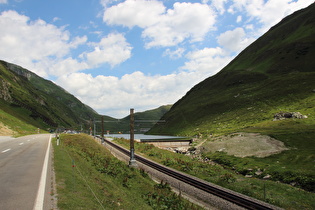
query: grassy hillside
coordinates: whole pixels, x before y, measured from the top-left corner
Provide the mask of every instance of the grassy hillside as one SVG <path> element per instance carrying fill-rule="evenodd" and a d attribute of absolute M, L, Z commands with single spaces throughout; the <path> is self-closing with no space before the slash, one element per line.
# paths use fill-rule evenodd
<path fill-rule="evenodd" d="M 282 111 L 297 112 L 307 115 L 308 119 L 293 121 L 288 127 L 293 128 L 298 124 L 297 131 L 301 127 L 306 130 L 312 129 L 315 122 L 315 59 L 315 4 L 314 4 L 287 17 L 244 50 L 229 64 L 217 74 L 194 86 L 184 97 L 174 104 L 170 111 L 163 116 L 166 123 L 154 127 L 149 133 L 192 135 L 222 134 L 237 131 L 251 127 L 272 128 L 282 123 L 272 122 L 274 114 Z"/>
<path fill-rule="evenodd" d="M 54 150 L 54 163 L 56 176 L 58 204 L 58 208 L 62 210 L 67 209 L 163 209 L 202 209 L 197 206 L 193 205 L 171 191 L 169 185 L 165 184 L 155 184 L 145 172 L 131 168 L 111 155 L 109 151 L 104 147 L 95 142 L 92 137 L 85 135 L 61 135 L 61 143 L 58 147 L 53 140 Z"/>
<path fill-rule="evenodd" d="M 88 128 L 88 120 L 98 115 L 96 112 L 82 103 L 72 95 L 50 81 L 46 80 L 27 70 L 19 66 L 2 61 L 0 61 L 0 84 L 1 88 L 0 99 L 1 109 L 4 111 L 21 120 L 36 127 L 44 129 L 53 129 L 57 127 L 78 128 L 81 124 Z"/>

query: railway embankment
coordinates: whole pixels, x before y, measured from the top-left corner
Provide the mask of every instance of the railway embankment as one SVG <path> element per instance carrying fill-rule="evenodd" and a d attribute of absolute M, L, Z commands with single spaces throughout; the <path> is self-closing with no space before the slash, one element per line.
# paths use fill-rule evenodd
<path fill-rule="evenodd" d="M 279 208 L 263 202 L 241 194 L 233 191 L 205 181 L 187 174 L 178 171 L 170 168 L 168 168 L 168 172 L 163 172 L 157 168 L 166 166 L 161 165 L 157 163 L 155 168 L 143 163 L 143 161 L 137 161 L 137 166 L 140 170 L 144 170 L 153 180 L 160 182 L 167 182 L 171 186 L 173 190 L 187 199 L 201 206 L 206 209 L 247 209 L 246 207 L 242 207 L 234 203 L 224 199 L 224 193 L 234 196 L 238 197 L 238 199 L 244 199 L 262 206 L 260 209 L 281 209 Z M 208 192 L 190 184 L 173 176 L 170 171 L 174 171 L 176 173 L 185 177 L 189 177 L 190 179 L 195 180 L 200 184 L 197 185 L 203 185 L 207 188 L 212 188 L 217 189 L 222 192 L 217 195 Z M 109 141 L 105 141 L 103 144 L 106 148 L 110 150 L 113 155 L 124 162 L 128 163 L 130 159 L 129 155 L 117 149 L 117 145 Z M 136 159 L 146 159 L 139 155 L 136 155 Z M 257 209 L 254 206 L 253 209 Z"/>

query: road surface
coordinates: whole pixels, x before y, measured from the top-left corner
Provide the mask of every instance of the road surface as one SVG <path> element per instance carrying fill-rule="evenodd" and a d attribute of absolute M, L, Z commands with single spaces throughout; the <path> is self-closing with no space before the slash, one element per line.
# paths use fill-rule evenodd
<path fill-rule="evenodd" d="M 6 137 L 0 137 L 0 210 L 17 210 L 21 209 L 26 210 L 52 209 L 51 199 L 50 194 L 52 190 L 51 185 L 51 171 L 52 173 L 50 154 L 52 149 L 49 145 L 51 134 L 40 134 L 36 135 L 33 135 L 16 138 Z"/>

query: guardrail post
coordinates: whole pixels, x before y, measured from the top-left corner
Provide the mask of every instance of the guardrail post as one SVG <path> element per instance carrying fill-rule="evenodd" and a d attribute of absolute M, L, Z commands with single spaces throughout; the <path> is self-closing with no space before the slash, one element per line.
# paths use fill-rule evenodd
<path fill-rule="evenodd" d="M 132 167 L 137 167 L 137 165 L 134 154 L 134 109 L 130 109 L 130 157 L 129 166 Z"/>

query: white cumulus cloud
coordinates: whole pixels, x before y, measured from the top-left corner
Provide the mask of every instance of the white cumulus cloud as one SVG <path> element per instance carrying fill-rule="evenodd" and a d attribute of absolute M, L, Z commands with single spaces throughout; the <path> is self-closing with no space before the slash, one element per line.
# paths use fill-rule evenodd
<path fill-rule="evenodd" d="M 101 39 L 100 42 L 88 42 L 87 36 L 77 37 L 71 38 L 70 32 L 61 27 L 49 24 L 40 19 L 31 22 L 29 17 L 20 14 L 15 11 L 10 10 L 0 13 L 0 27 L 4 29 L 0 31 L 0 55 L 1 59 L 20 65 L 34 72 L 43 77 L 49 77 L 49 75 L 58 76 L 88 69 L 94 68 L 106 63 L 112 66 L 118 65 L 131 57 L 131 52 L 132 48 L 123 35 L 118 33 L 111 33 Z M 76 49 L 79 45 L 84 45 L 93 49 L 88 52 L 82 52 L 78 58 L 71 55 L 73 49 Z"/>
<path fill-rule="evenodd" d="M 127 27 L 131 27 L 138 26 L 144 28 L 152 25 L 158 22 L 161 14 L 165 12 L 165 8 L 162 2 L 157 1 L 153 0 L 126 0 L 126 1 L 118 4 L 106 9 L 103 16 L 103 20 L 108 24 L 113 25 L 122 25 Z"/>
<path fill-rule="evenodd" d="M 137 71 L 130 74 L 127 74 L 120 78 L 111 76 L 105 76 L 101 75 L 94 77 L 92 75 L 83 73 L 75 73 L 62 76 L 55 82 L 65 88 L 66 90 L 75 95 L 84 103 L 92 107 L 100 113 L 118 118 L 121 118 L 127 116 L 130 108 L 134 108 L 138 111 L 144 111 L 150 109 L 156 108 L 157 106 L 174 103 L 174 100 L 178 100 L 182 96 L 194 85 L 199 78 L 195 77 L 192 73 L 184 72 L 176 74 L 171 74 L 162 76 L 158 75 L 153 76 L 147 75 L 139 71 Z M 127 109 L 125 105 L 129 106 Z"/>
<path fill-rule="evenodd" d="M 254 41 L 254 39 L 252 38 L 247 38 L 244 29 L 239 27 L 240 28 L 236 28 L 233 30 L 224 32 L 217 37 L 218 43 L 226 49 L 231 51 L 232 52 L 239 52 L 249 45 L 250 43 Z"/>
<path fill-rule="evenodd" d="M 92 52 L 86 52 L 81 55 L 81 57 L 85 58 L 90 68 L 94 67 L 98 67 L 100 64 L 107 63 L 113 66 L 117 65 L 125 61 L 131 57 L 131 52 L 132 48 L 123 35 L 118 33 L 112 33 L 107 36 L 101 39 L 102 40 L 98 43 L 91 43 L 89 44 L 95 48 Z"/>
<path fill-rule="evenodd" d="M 122 25 L 128 27 L 132 27 L 137 26 L 143 29 L 142 36 L 145 41 L 145 45 L 147 48 L 163 46 L 164 47 L 177 45 L 187 39 L 192 42 L 202 41 L 207 32 L 208 32 L 214 28 L 216 14 L 208 5 L 199 3 L 184 3 L 175 2 L 172 9 L 167 10 L 161 2 L 145 0 L 128 0 L 124 2 L 105 9 L 103 20 L 110 25 Z"/>
<path fill-rule="evenodd" d="M 206 78 L 217 73 L 218 72 L 231 60 L 231 58 L 227 52 L 221 48 L 219 47 L 215 47 L 217 48 L 206 48 L 199 50 L 193 51 L 187 54 L 186 56 L 188 60 L 181 68 L 188 71 L 193 72 L 200 78 L 199 80 L 201 81 Z"/>
<path fill-rule="evenodd" d="M 281 19 L 297 10 L 304 8 L 308 6 L 312 3 L 314 3 L 314 0 L 299 0 L 295 1 L 289 0 L 266 0 L 268 1 L 260 0 L 233 0 L 234 4 L 230 7 L 230 11 L 238 10 L 239 11 L 245 11 L 249 18 L 255 18 L 263 25 L 261 30 L 263 34 L 267 30 L 272 26 L 279 22 Z"/>
<path fill-rule="evenodd" d="M 75 48 L 86 41 L 86 37 L 76 37 L 71 41 L 69 32 L 61 28 L 59 28 L 40 19 L 34 21 L 30 21 L 30 18 L 24 15 L 21 15 L 15 11 L 3 11 L 0 16 L 0 27 L 5 30 L 0 30 L 0 57 L 5 60 L 22 66 L 29 69 L 42 76 L 47 76 L 48 72 L 48 69 L 44 70 L 37 67 L 42 67 L 61 59 L 69 53 L 71 49 Z"/>
<path fill-rule="evenodd" d="M 209 76 L 215 74 L 225 66 L 231 59 L 225 51 L 221 48 L 206 48 L 190 52 L 186 56 L 188 60 L 180 71 L 164 75 L 148 75 L 140 71 L 136 71 L 130 74 L 126 74 L 122 77 L 106 76 L 101 75 L 94 77 L 92 75 L 83 73 L 75 73 L 64 75 L 58 78 L 57 83 L 76 96 L 83 102 L 94 108 L 100 113 L 118 118 L 126 117 L 129 113 L 129 108 L 135 108 L 137 112 L 155 108 L 161 105 L 172 104 L 183 96 L 189 89 Z"/>

